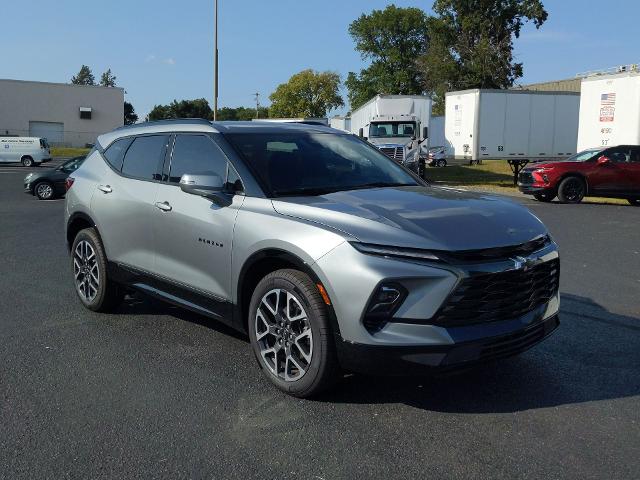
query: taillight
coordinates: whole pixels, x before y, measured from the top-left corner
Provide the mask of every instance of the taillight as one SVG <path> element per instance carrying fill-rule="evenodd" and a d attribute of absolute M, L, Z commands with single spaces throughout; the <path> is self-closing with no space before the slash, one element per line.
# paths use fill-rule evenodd
<path fill-rule="evenodd" d="M 65 181 L 65 191 L 69 191 L 73 184 L 75 179 L 72 177 L 67 177 Z"/>

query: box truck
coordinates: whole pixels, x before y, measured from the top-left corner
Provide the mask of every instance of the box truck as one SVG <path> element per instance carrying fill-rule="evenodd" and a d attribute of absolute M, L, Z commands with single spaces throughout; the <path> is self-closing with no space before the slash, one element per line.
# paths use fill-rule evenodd
<path fill-rule="evenodd" d="M 430 97 L 417 95 L 378 95 L 351 113 L 351 132 L 357 134 L 366 139 L 389 157 L 417 171 L 418 167 L 419 154 L 421 146 L 428 147 L 428 134 L 432 103 Z"/>
<path fill-rule="evenodd" d="M 452 161 L 459 160 L 478 163 L 485 159 L 517 159 L 533 161 L 561 159 L 576 153 L 580 94 L 572 92 L 554 92 L 542 91 L 474 89 L 447 93 L 445 97 L 445 134 L 447 150 L 447 160 Z"/>
<path fill-rule="evenodd" d="M 640 145 L 640 74 L 638 70 L 616 74 L 595 76 L 582 79 L 581 90 L 578 140 L 577 147 L 579 151 L 594 147 L 605 147 L 625 144 L 630 145 Z"/>

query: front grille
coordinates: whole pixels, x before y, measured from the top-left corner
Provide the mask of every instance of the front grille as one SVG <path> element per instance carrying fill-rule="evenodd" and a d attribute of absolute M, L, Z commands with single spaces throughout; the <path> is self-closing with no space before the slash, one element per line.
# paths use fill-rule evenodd
<path fill-rule="evenodd" d="M 443 326 L 459 326 L 512 319 L 523 315 L 547 303 L 558 292 L 560 267 L 558 258 L 526 268 L 485 274 L 474 275 L 463 280 L 434 317 L 431 323 Z"/>
<path fill-rule="evenodd" d="M 401 147 L 381 147 L 379 150 L 390 158 L 394 160 L 402 160 L 403 158 L 403 148 Z"/>
<path fill-rule="evenodd" d="M 524 243 L 512 246 L 500 247 L 495 247 L 484 249 L 449 251 L 451 252 L 442 251 L 438 251 L 436 255 L 452 264 L 483 262 L 494 260 L 501 260 L 517 256 L 521 256 L 526 257 L 542 249 L 551 243 L 551 239 L 548 235 L 544 235 Z"/>
<path fill-rule="evenodd" d="M 522 184 L 529 185 L 534 183 L 534 178 L 531 172 L 527 171 L 523 171 L 519 173 L 518 179 L 518 183 Z"/>
<path fill-rule="evenodd" d="M 545 323 L 540 323 L 530 328 L 507 336 L 499 337 L 498 339 L 488 342 L 484 345 L 479 357 L 479 361 L 487 360 L 491 360 L 509 357 L 524 351 L 541 341 L 546 336 Z"/>

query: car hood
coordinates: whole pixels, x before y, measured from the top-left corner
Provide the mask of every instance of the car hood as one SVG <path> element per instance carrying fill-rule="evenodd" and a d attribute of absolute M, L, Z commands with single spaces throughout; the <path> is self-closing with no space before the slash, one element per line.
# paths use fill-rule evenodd
<path fill-rule="evenodd" d="M 356 240 L 367 243 L 439 250 L 465 250 L 507 246 L 520 244 L 546 233 L 546 227 L 529 210 L 514 202 L 493 196 L 441 187 L 426 186 L 381 188 L 338 192 L 320 196 L 279 198 L 273 200 L 274 209 L 280 214 L 321 224 L 340 231 Z"/>

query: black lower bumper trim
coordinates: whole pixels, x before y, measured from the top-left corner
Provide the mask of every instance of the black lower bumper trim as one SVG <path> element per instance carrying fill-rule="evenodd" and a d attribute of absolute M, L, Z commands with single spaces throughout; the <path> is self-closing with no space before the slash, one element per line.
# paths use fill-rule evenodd
<path fill-rule="evenodd" d="M 535 187 L 531 185 L 522 184 L 518 184 L 518 188 L 520 192 L 531 195 L 536 194 L 555 194 L 555 189 L 548 187 Z"/>
<path fill-rule="evenodd" d="M 361 373 L 389 375 L 412 375 L 446 373 L 451 371 L 462 370 L 483 363 L 516 355 L 523 352 L 537 344 L 551 334 L 559 325 L 558 314 L 508 334 L 448 345 L 426 346 L 380 346 L 341 342 L 338 349 L 341 365 L 348 370 Z"/>

